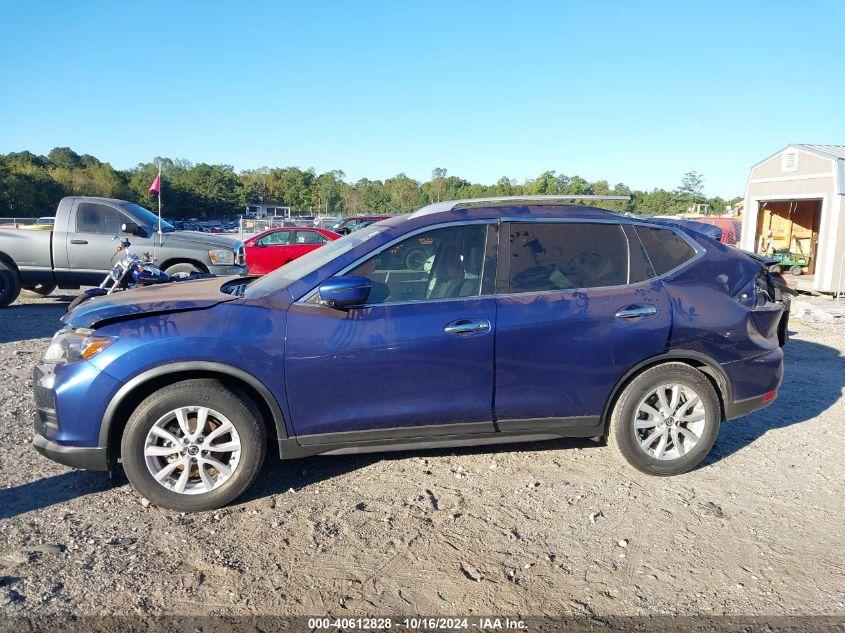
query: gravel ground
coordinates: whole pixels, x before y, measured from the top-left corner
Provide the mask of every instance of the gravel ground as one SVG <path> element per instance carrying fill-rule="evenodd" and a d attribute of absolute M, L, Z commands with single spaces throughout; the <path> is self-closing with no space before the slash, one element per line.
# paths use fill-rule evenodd
<path fill-rule="evenodd" d="M 8 615 L 303 614 L 321 615 L 450 614 L 596 615 L 719 614 L 768 615 L 845 614 L 845 474 L 842 467 L 845 369 L 845 318 L 832 323 L 794 322 L 787 352 L 786 379 L 779 398 L 770 408 L 723 426 L 711 457 L 694 472 L 675 478 L 652 478 L 616 462 L 607 447 L 584 440 L 519 446 L 317 458 L 282 463 L 270 458 L 257 484 L 239 504 L 214 513 L 185 515 L 144 505 L 122 477 L 71 470 L 40 457 L 31 447 L 31 368 L 45 348 L 70 297 L 55 297 L 23 300 L 0 312 L 0 611 Z"/>

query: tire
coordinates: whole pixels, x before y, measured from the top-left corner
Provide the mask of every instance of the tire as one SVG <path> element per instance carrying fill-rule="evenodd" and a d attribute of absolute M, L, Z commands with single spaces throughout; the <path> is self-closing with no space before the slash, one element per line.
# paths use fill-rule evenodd
<path fill-rule="evenodd" d="M 617 455 L 635 468 L 647 474 L 665 476 L 681 474 L 694 468 L 710 451 L 718 434 L 721 418 L 719 399 L 709 379 L 700 371 L 684 363 L 670 362 L 647 369 L 633 379 L 620 394 L 613 409 L 608 432 L 608 443 Z M 654 392 L 663 385 L 680 385 L 681 415 L 686 419 L 680 424 L 674 420 L 678 415 L 677 407 L 673 415 L 661 416 L 661 411 L 655 410 L 657 417 L 649 413 L 640 413 L 641 403 L 654 404 L 653 409 L 660 409 L 659 398 Z M 694 401 L 690 394 L 700 399 L 687 411 L 683 404 Z M 664 394 L 669 405 L 672 392 L 665 389 Z M 694 422 L 685 420 L 701 416 L 702 420 Z M 664 449 L 663 458 L 659 458 L 661 443 Z M 678 440 L 676 448 L 675 436 Z"/>
<path fill-rule="evenodd" d="M 196 265 L 184 262 L 171 265 L 164 272 L 171 276 L 189 276 L 193 273 L 201 273 L 205 272 L 203 269 Z"/>
<path fill-rule="evenodd" d="M 16 270 L 2 261 L 0 261 L 0 308 L 5 308 L 17 299 L 21 290 L 21 284 L 20 279 Z"/>
<path fill-rule="evenodd" d="M 782 272 L 782 267 L 779 265 L 772 265 L 769 269 L 772 274 L 781 274 Z"/>
<path fill-rule="evenodd" d="M 121 440 L 121 457 L 127 477 L 137 492 L 158 506 L 186 512 L 204 511 L 219 508 L 238 498 L 254 481 L 263 463 L 266 450 L 266 430 L 260 413 L 250 398 L 239 391 L 230 389 L 214 379 L 193 379 L 179 382 L 160 389 L 141 402 L 130 417 Z M 209 410 L 204 432 L 208 434 L 208 443 L 201 436 L 186 444 L 174 411 L 186 407 L 201 407 Z M 221 446 L 220 441 L 227 446 L 240 445 L 239 453 L 201 450 L 202 446 Z M 174 443 L 158 436 L 159 431 L 152 431 L 154 425 L 182 442 L 179 451 L 171 450 Z M 205 460 L 216 455 L 221 466 L 232 467 L 231 475 L 226 476 L 222 470 L 217 470 Z M 173 462 L 183 463 L 187 459 L 192 459 L 182 492 L 177 491 L 186 469 L 180 465 L 173 467 Z M 154 443 L 153 450 L 171 451 L 166 457 L 144 455 L 149 441 Z M 190 411 L 187 415 L 189 431 L 196 432 L 197 414 Z M 234 433 L 225 432 L 215 438 L 210 429 L 226 427 L 227 421 L 234 429 Z M 158 482 L 151 472 L 169 470 L 162 478 L 167 485 Z M 210 490 L 199 470 L 205 473 L 212 485 Z"/>
<path fill-rule="evenodd" d="M 107 293 L 104 289 L 96 288 L 83 291 L 83 293 L 76 297 L 68 306 L 67 313 L 71 312 L 78 306 L 92 298 L 98 296 L 103 296 Z"/>
<path fill-rule="evenodd" d="M 789 268 L 790 275 L 799 276 L 803 274 L 803 268 L 800 266 L 796 265 Z"/>
<path fill-rule="evenodd" d="M 31 285 L 21 288 L 24 292 L 32 296 L 36 296 L 45 297 L 49 295 L 57 288 L 57 284 L 45 283 L 39 283 L 37 284 Z"/>

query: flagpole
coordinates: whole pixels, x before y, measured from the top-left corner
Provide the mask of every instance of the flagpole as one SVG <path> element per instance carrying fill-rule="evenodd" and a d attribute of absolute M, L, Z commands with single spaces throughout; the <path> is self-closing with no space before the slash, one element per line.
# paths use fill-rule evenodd
<path fill-rule="evenodd" d="M 162 229 L 161 226 L 161 209 L 162 205 L 161 198 L 162 194 L 161 189 L 161 161 L 159 158 L 158 163 L 158 184 L 159 182 L 158 191 L 158 225 L 159 241 L 161 242 Z"/>

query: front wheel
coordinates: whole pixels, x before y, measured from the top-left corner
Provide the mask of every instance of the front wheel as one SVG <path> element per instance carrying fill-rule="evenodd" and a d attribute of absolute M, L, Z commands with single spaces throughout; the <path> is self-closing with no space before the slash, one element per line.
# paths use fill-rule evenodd
<path fill-rule="evenodd" d="M 652 475 L 674 475 L 690 471 L 708 454 L 714 443 L 720 426 L 721 412 L 718 398 L 710 381 L 702 372 L 684 363 L 671 362 L 655 366 L 635 377 L 618 398 L 613 410 L 608 435 L 608 442 L 615 452 L 636 469 Z"/>
<path fill-rule="evenodd" d="M 186 262 L 170 265 L 164 272 L 173 277 L 181 277 L 188 278 L 193 274 L 205 272 L 196 265 Z"/>
<path fill-rule="evenodd" d="M 128 421 L 121 443 L 121 455 L 126 476 L 140 494 L 159 506 L 187 512 L 216 509 L 238 498 L 254 481 L 264 460 L 266 445 L 266 432 L 261 416 L 253 402 L 243 393 L 230 389 L 214 379 L 192 379 L 169 385 L 147 397 L 136 409 Z"/>

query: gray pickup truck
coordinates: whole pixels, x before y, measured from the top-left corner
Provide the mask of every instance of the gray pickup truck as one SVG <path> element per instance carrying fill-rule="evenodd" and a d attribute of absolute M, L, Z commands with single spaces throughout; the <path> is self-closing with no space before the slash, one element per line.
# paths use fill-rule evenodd
<path fill-rule="evenodd" d="M 99 285 L 112 266 L 119 242 L 114 240 L 114 236 L 129 234 L 133 253 L 148 252 L 155 257 L 156 265 L 170 274 L 185 272 L 208 272 L 221 275 L 243 274 L 247 272 L 244 245 L 233 236 L 219 235 L 190 231 L 178 231 L 162 220 L 160 235 L 158 216 L 137 204 L 121 200 L 92 197 L 64 197 L 58 205 L 53 230 L 0 229 L 0 307 L 5 307 L 15 300 L 22 288 L 45 296 L 56 288 L 75 288 Z"/>

